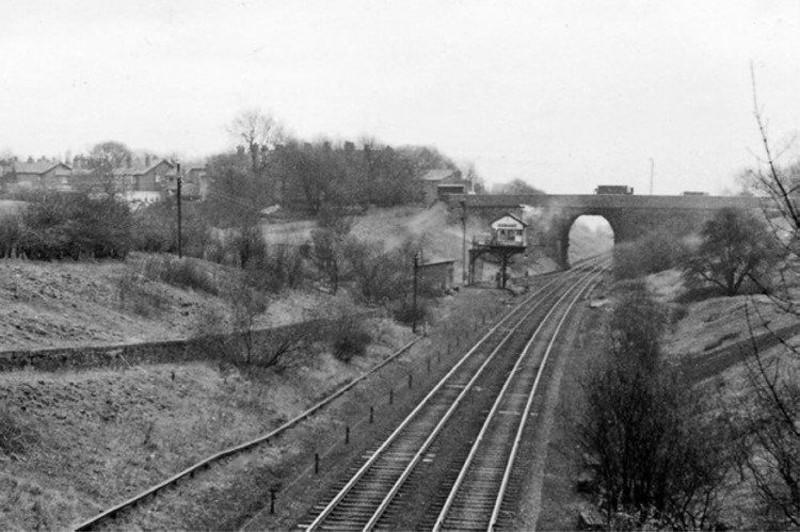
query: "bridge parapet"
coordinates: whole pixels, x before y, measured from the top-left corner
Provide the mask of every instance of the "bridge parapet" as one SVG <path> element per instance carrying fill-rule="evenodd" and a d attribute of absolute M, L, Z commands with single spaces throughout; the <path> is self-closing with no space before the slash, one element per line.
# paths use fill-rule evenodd
<path fill-rule="evenodd" d="M 546 207 L 555 206 L 567 208 L 624 208 L 647 209 L 687 209 L 716 210 L 726 207 L 749 209 L 760 209 L 766 198 L 739 196 L 627 195 L 596 194 L 578 195 L 537 194 L 515 195 L 503 195 L 478 194 L 474 195 L 448 195 L 448 203 L 455 206 L 465 200 L 467 207 L 486 208 L 514 208 L 520 205 L 529 205 L 535 207 Z"/>

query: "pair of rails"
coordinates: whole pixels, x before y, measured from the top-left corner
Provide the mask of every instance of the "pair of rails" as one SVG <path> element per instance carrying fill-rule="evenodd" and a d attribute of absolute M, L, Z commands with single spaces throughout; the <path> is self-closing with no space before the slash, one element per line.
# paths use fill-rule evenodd
<path fill-rule="evenodd" d="M 406 528 L 412 524 L 407 517 L 417 511 L 408 502 L 419 489 L 431 492 L 429 508 L 413 524 L 414 528 L 438 530 L 491 530 L 502 525 L 503 509 L 514 494 L 508 492 L 519 485 L 519 479 L 513 479 L 517 459 L 547 363 L 575 306 L 594 287 L 605 268 L 599 260 L 590 261 L 562 276 L 557 276 L 527 298 L 489 330 L 430 391 L 414 409 L 330 498 L 329 503 L 316 506 L 309 520 L 298 526 L 307 530 L 362 530 Z M 480 422 L 477 432 L 468 433 L 471 444 L 466 455 L 447 448 L 432 450 L 447 430 L 458 430 L 451 421 L 460 409 L 472 409 Z M 424 478 L 432 462 L 441 459 L 457 464 L 445 478 Z M 486 413 L 483 402 L 476 404 L 475 395 L 488 389 L 493 400 Z"/>

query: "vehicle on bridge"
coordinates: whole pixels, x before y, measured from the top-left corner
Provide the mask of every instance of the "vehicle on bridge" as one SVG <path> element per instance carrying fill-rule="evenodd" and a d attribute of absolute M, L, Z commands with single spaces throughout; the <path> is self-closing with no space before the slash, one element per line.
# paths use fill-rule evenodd
<path fill-rule="evenodd" d="M 634 191 L 633 187 L 628 186 L 624 185 L 598 185 L 594 193 L 599 195 L 606 194 L 619 194 L 632 195 Z"/>

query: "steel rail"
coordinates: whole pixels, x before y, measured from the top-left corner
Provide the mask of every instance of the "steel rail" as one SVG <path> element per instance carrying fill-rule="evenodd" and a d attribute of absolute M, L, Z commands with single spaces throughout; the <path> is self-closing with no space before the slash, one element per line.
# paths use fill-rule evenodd
<path fill-rule="evenodd" d="M 458 486 L 462 482 L 468 468 L 487 429 L 488 423 L 496 411 L 521 364 L 525 359 L 532 344 L 536 341 L 552 315 L 559 309 L 562 302 L 577 289 L 580 294 L 584 287 L 577 284 L 568 288 L 552 305 L 533 332 L 505 381 L 483 426 L 469 454 L 456 482 L 456 486 L 451 491 L 451 495 L 446 503 L 447 509 L 451 503 Z M 393 499 L 397 494 L 442 428 L 460 402 L 461 397 L 467 392 L 466 388 L 451 407 L 447 414 L 434 429 L 377 508 L 363 530 L 372 530 Z M 473 381 L 477 379 L 484 366 L 473 376 Z M 581 284 L 586 280 L 582 279 L 578 281 Z M 445 515 L 443 509 L 440 519 Z M 565 312 L 569 313 L 569 307 Z M 433 529 L 438 530 L 440 526 Z"/>
<path fill-rule="evenodd" d="M 488 530 L 493 531 L 496 527 L 497 522 L 500 510 L 516 458 L 523 434 L 532 405 L 534 395 L 540 381 L 544 366 L 551 351 L 560 330 L 569 315 L 568 311 L 562 318 L 559 323 L 551 341 L 548 345 L 547 349 L 533 385 L 533 389 L 529 395 L 519 428 L 516 435 L 509 460 L 507 464 L 491 517 L 489 523 Z M 572 304 L 573 306 L 577 301 L 581 294 L 579 292 Z M 595 275 L 595 279 L 601 275 L 607 268 Z M 587 286 L 587 292 L 591 287 Z"/>
<path fill-rule="evenodd" d="M 480 339 L 440 380 L 386 439 L 370 457 L 338 492 L 334 497 L 307 527 L 307 531 L 315 530 L 330 514 L 379 458 L 384 451 L 394 442 L 399 435 L 411 422 L 430 400 L 477 350 L 504 322 L 513 317 L 515 312 L 529 303 L 537 296 L 561 279 L 557 278 L 550 281 L 531 295 L 509 312 Z M 492 351 L 487 360 L 481 367 L 482 369 L 495 355 L 516 330 L 519 325 L 538 307 L 534 305 L 503 337 L 496 347 Z M 468 390 L 468 384 L 463 390 Z"/>

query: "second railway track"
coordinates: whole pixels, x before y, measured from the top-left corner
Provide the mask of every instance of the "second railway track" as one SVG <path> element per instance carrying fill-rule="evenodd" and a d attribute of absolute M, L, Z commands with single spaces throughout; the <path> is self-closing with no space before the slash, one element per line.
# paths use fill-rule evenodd
<path fill-rule="evenodd" d="M 527 300 L 529 304 L 502 321 L 464 356 L 441 380 L 383 443 L 367 454 L 365 463 L 354 466 L 349 477 L 333 490 L 324 503 L 318 504 L 299 528 L 340 530 L 411 528 L 486 528 L 497 520 L 505 491 L 509 484 L 509 473 L 534 391 L 555 338 L 575 302 L 597 277 L 600 267 L 595 263 L 589 263 L 550 282 Z"/>

